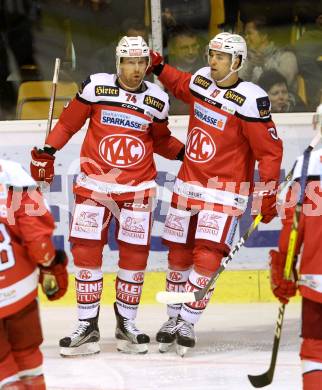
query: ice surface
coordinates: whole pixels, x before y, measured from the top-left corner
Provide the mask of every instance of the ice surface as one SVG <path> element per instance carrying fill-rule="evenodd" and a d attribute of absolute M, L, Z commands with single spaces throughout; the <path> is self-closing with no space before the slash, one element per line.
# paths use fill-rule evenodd
<path fill-rule="evenodd" d="M 151 336 L 152 342 L 148 354 L 141 356 L 118 353 L 115 348 L 114 332 L 115 322 L 112 306 L 102 307 L 99 324 L 101 333 L 101 353 L 90 357 L 74 358 L 63 358 L 59 356 L 58 340 L 73 330 L 76 324 L 76 310 L 72 308 L 42 308 L 42 320 L 45 340 L 42 349 L 45 357 L 44 366 L 48 390 L 86 390 L 90 389 L 105 390 L 170 390 L 174 389 L 195 390 L 244 390 L 253 388 L 247 378 L 247 374 L 260 374 L 267 370 L 269 366 L 278 308 L 278 304 L 210 304 L 200 321 L 196 326 L 197 340 L 196 347 L 183 358 L 177 356 L 173 350 L 166 354 L 159 353 L 154 337 L 159 327 L 166 319 L 165 307 L 161 305 L 145 305 L 140 308 L 137 325 Z M 279 355 L 273 383 L 265 389 L 288 390 L 301 389 L 301 369 L 298 354 L 299 348 L 300 304 L 291 304 L 287 306 Z"/>

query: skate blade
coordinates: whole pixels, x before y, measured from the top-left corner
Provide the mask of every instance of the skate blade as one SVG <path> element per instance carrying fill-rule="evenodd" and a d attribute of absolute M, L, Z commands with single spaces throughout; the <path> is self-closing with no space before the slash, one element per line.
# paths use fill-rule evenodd
<path fill-rule="evenodd" d="M 81 345 L 77 347 L 61 347 L 60 350 L 60 355 L 64 357 L 82 356 L 96 354 L 100 352 L 100 347 L 98 343 L 97 342 L 94 342 L 90 343 L 86 343 Z"/>
<path fill-rule="evenodd" d="M 134 344 L 127 340 L 123 340 L 117 339 L 117 350 L 120 352 L 130 354 L 146 354 L 148 351 L 148 344 Z"/>
<path fill-rule="evenodd" d="M 174 344 L 174 342 L 170 343 L 159 343 L 159 352 L 161 353 L 165 353 L 169 351 Z"/>
<path fill-rule="evenodd" d="M 180 345 L 177 344 L 176 347 L 176 351 L 177 355 L 181 356 L 179 357 L 184 357 L 187 352 L 189 351 L 190 347 L 188 347 Z"/>

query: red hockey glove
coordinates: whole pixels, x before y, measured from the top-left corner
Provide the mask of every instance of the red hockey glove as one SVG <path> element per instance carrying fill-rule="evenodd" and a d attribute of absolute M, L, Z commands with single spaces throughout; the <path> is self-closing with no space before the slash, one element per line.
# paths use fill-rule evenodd
<path fill-rule="evenodd" d="M 270 274 L 271 286 L 273 294 L 279 299 L 281 303 L 287 304 L 290 297 L 295 296 L 297 288 L 296 286 L 296 282 L 292 280 L 286 280 L 284 277 L 284 269 L 286 260 L 286 256 L 282 255 L 280 252 L 273 250 L 269 251 L 270 259 Z"/>
<path fill-rule="evenodd" d="M 254 202 L 252 211 L 254 219 L 260 212 L 263 217 L 261 222 L 266 224 L 270 222 L 273 218 L 277 216 L 276 201 L 277 201 L 276 197 L 277 191 L 275 190 L 270 190 L 266 191 L 260 191 L 254 194 Z"/>
<path fill-rule="evenodd" d="M 159 53 L 151 50 L 150 53 L 150 65 L 147 70 L 146 73 L 147 75 L 151 73 L 151 72 L 158 76 L 162 72 L 164 65 L 164 60 L 163 56 Z"/>
<path fill-rule="evenodd" d="M 53 155 L 54 152 L 49 153 L 48 151 L 56 150 L 53 148 L 45 148 L 44 150 L 35 148 L 31 152 L 31 159 L 30 168 L 31 176 L 37 181 L 44 181 L 50 184 L 52 182 L 54 175 L 54 164 L 55 158 Z"/>
<path fill-rule="evenodd" d="M 42 287 L 44 293 L 50 301 L 56 300 L 62 297 L 66 293 L 68 285 L 68 277 L 67 266 L 68 260 L 66 254 L 63 250 L 56 250 L 56 255 L 51 265 L 47 267 L 42 265 L 39 265 L 40 272 L 39 281 Z"/>

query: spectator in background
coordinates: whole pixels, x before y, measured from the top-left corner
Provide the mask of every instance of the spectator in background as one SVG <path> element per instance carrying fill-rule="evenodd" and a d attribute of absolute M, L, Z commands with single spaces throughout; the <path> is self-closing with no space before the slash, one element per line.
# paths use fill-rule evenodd
<path fill-rule="evenodd" d="M 269 97 L 271 104 L 271 112 L 276 113 L 299 112 L 304 112 L 308 110 L 306 106 L 299 96 L 289 91 L 285 77 L 277 71 L 272 69 L 264 72 L 258 80 L 258 85 L 264 89 L 267 93 Z"/>
<path fill-rule="evenodd" d="M 321 97 L 322 79 L 322 1 L 318 0 L 312 3 L 299 1 L 295 4 L 295 11 L 301 24 L 305 27 L 305 31 L 303 34 L 295 44 L 295 49 L 301 75 L 302 75 L 305 81 L 305 85 L 307 94 L 307 98 L 310 109 L 314 112 L 318 105 Z"/>
<path fill-rule="evenodd" d="M 92 64 L 92 68 L 93 72 L 100 73 L 113 73 L 115 70 L 115 57 L 110 53 L 115 53 L 116 47 L 118 42 L 122 36 L 126 36 L 131 37 L 142 36 L 148 42 L 148 32 L 143 22 L 137 19 L 133 18 L 128 18 L 122 23 L 121 28 L 121 32 L 115 41 L 113 41 L 97 51 L 93 56 Z"/>
<path fill-rule="evenodd" d="M 38 79 L 40 78 L 38 68 L 34 57 L 32 28 L 32 20 L 37 17 L 38 9 L 35 1 L 29 0 L 18 0 L 14 2 L 8 0 L 0 1 L 0 120 L 13 119 L 15 116 L 17 93 L 17 82 Z"/>
<path fill-rule="evenodd" d="M 291 91 L 296 92 L 297 90 L 297 86 L 298 66 L 296 56 L 290 49 L 284 48 L 278 48 L 273 41 L 270 40 L 268 27 L 263 19 L 256 19 L 246 22 L 244 30 L 245 39 L 248 45 L 248 56 L 244 66 L 240 72 L 240 77 L 245 80 L 257 83 L 259 78 L 264 71 L 272 69 L 278 70 L 286 79 L 288 87 Z"/>
<path fill-rule="evenodd" d="M 208 34 L 208 28 L 210 20 L 211 8 L 210 0 L 162 0 L 162 12 L 163 32 L 164 34 L 163 39 L 165 48 L 167 45 L 168 37 L 174 27 L 182 25 L 190 26 L 193 30 L 198 30 L 198 32 Z"/>
<path fill-rule="evenodd" d="M 184 25 L 173 27 L 169 33 L 168 46 L 168 63 L 181 71 L 193 73 L 197 70 L 205 65 L 200 44 L 199 39 L 196 33 Z M 189 107 L 181 102 L 180 100 L 174 98 L 172 94 L 170 94 L 170 114 L 179 115 L 184 115 L 189 113 Z"/>
<path fill-rule="evenodd" d="M 203 57 L 201 53 L 201 46 L 197 35 L 194 31 L 187 27 L 183 25 L 174 27 L 169 34 L 168 49 L 168 63 L 182 71 L 193 73 L 201 67 L 205 65 Z"/>

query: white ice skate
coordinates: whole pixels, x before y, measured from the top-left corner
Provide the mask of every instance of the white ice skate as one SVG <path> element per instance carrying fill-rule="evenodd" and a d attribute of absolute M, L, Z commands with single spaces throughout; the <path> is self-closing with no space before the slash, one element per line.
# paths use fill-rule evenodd
<path fill-rule="evenodd" d="M 60 352 L 61 356 L 66 357 L 95 354 L 100 352 L 100 348 L 98 343 L 100 336 L 98 325 L 98 316 L 91 319 L 83 320 L 79 320 L 78 328 L 73 332 L 70 336 L 62 338 L 59 343 L 60 347 Z"/>
<path fill-rule="evenodd" d="M 163 324 L 159 330 L 156 335 L 156 339 L 159 343 L 159 352 L 162 353 L 168 352 L 171 347 L 174 343 L 176 338 L 176 333 L 177 317 L 169 317 L 169 319 Z"/>
<path fill-rule="evenodd" d="M 177 320 L 176 335 L 176 352 L 179 356 L 184 357 L 185 355 L 189 350 L 189 349 L 194 347 L 196 342 L 196 338 L 194 330 L 194 324 L 191 323 L 183 320 L 179 315 Z"/>
<path fill-rule="evenodd" d="M 117 322 L 116 326 L 115 335 L 117 342 L 117 350 L 121 352 L 127 353 L 138 354 L 144 354 L 148 352 L 148 345 L 150 341 L 150 337 L 137 329 L 133 320 L 130 320 L 122 316 L 118 311 L 116 302 L 114 305 L 114 309 Z"/>

